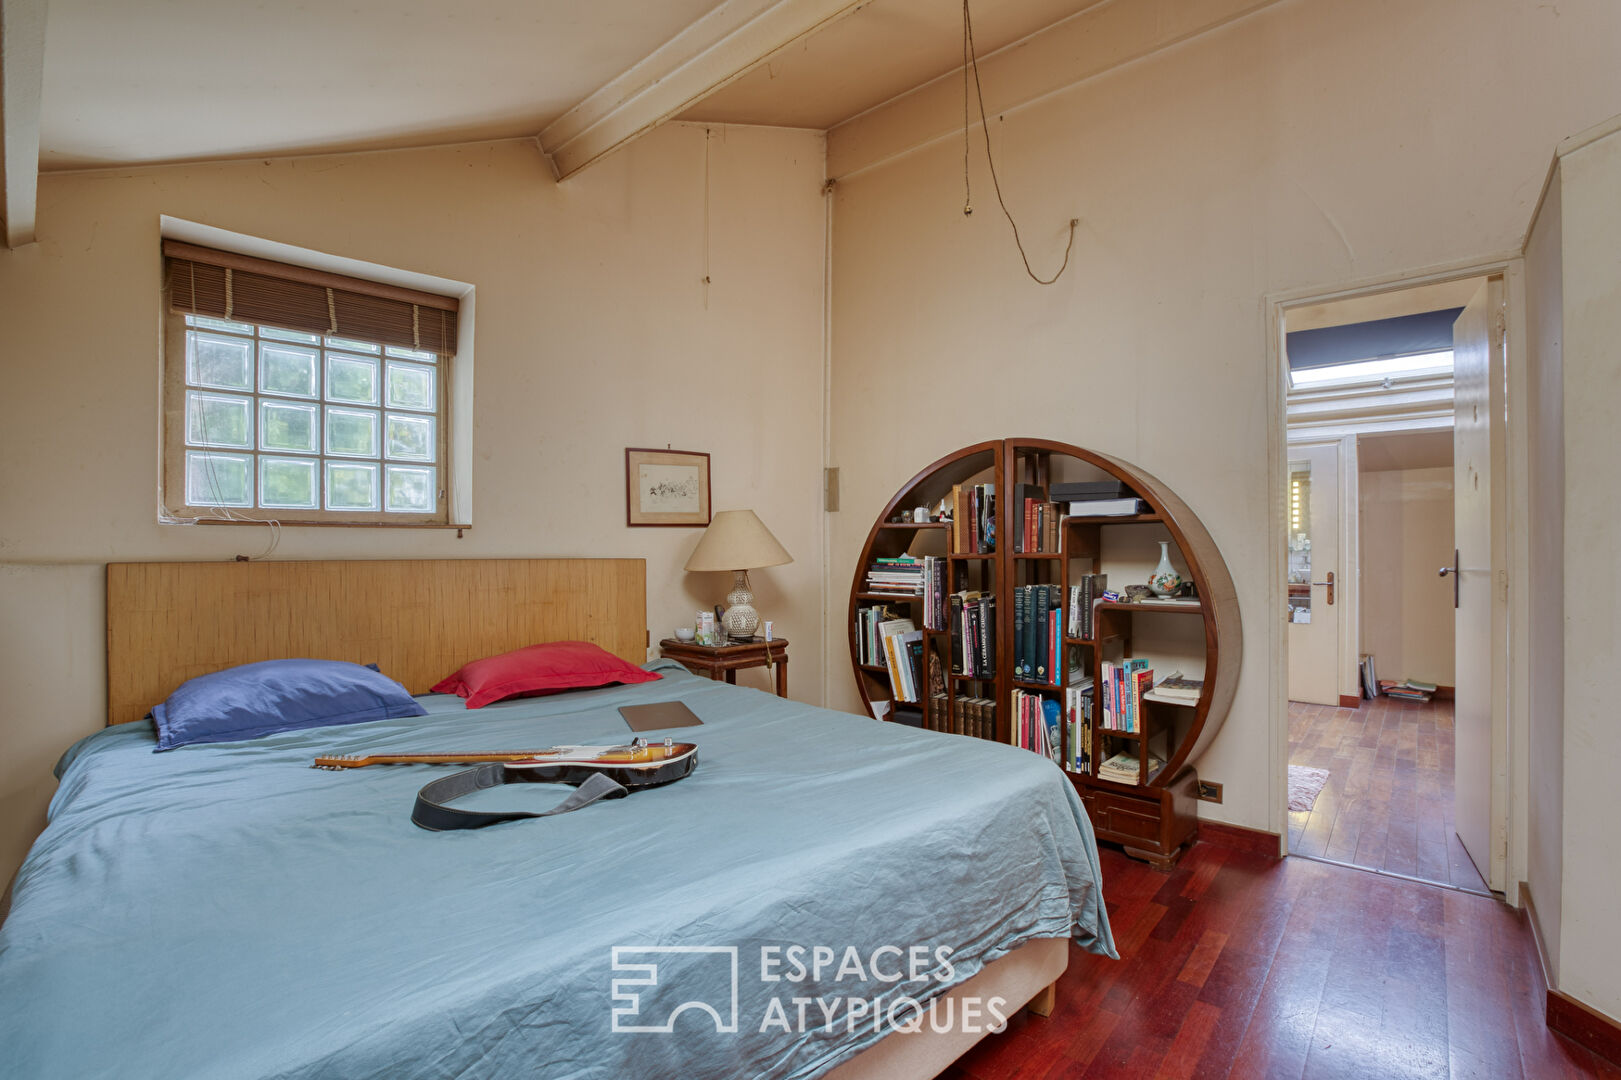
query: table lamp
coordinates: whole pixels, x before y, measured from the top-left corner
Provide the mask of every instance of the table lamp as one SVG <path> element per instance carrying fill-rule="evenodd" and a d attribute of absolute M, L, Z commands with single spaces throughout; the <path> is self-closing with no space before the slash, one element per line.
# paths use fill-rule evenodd
<path fill-rule="evenodd" d="M 734 573 L 733 589 L 726 596 L 727 607 L 720 626 L 733 641 L 747 641 L 753 638 L 759 625 L 759 616 L 753 605 L 754 597 L 749 585 L 748 570 L 790 563 L 792 558 L 759 519 L 752 510 L 717 511 L 684 568 L 689 572 L 730 571 Z"/>

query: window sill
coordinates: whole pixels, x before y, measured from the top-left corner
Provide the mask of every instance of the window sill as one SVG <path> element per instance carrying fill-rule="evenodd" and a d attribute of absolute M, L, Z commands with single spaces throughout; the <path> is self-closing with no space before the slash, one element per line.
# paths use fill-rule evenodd
<path fill-rule="evenodd" d="M 471 529 L 473 525 L 437 522 L 297 521 L 285 521 L 277 519 L 275 523 L 283 528 L 363 528 L 386 529 L 453 529 L 459 531 Z M 160 519 L 159 524 L 182 525 L 265 526 L 271 524 L 271 520 L 209 518 L 203 517 L 194 519 L 178 518 Z"/>

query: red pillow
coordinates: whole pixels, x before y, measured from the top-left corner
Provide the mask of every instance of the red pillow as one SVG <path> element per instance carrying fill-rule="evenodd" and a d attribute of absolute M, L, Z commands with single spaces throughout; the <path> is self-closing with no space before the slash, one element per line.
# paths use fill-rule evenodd
<path fill-rule="evenodd" d="M 568 641 L 538 644 L 503 654 L 472 661 L 431 688 L 434 693 L 453 693 L 466 699 L 466 707 L 472 709 L 512 697 L 557 690 L 603 686 L 617 683 L 632 684 L 658 680 L 662 676 L 647 671 L 587 642 Z"/>

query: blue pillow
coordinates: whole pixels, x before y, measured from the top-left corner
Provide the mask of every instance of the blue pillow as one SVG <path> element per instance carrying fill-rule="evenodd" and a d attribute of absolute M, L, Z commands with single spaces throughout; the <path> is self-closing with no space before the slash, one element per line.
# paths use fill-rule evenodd
<path fill-rule="evenodd" d="M 424 715 L 427 711 L 401 685 L 372 668 L 345 662 L 307 659 L 285 659 L 246 664 L 188 680 L 150 713 L 158 732 L 157 752 L 192 744 L 244 740 L 282 731 Z"/>

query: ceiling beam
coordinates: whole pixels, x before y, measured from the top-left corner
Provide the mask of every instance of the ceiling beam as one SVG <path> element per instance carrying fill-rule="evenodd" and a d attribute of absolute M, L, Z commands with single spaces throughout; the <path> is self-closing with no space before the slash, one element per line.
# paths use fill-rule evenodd
<path fill-rule="evenodd" d="M 664 122 L 762 62 L 792 42 L 865 5 L 871 0 L 726 0 L 648 56 L 570 109 L 539 134 L 539 141 L 559 180 L 567 177 Z"/>
<path fill-rule="evenodd" d="M 0 209 L 6 247 L 14 248 L 34 242 L 37 195 L 46 13 L 46 0 L 0 0 Z"/>

